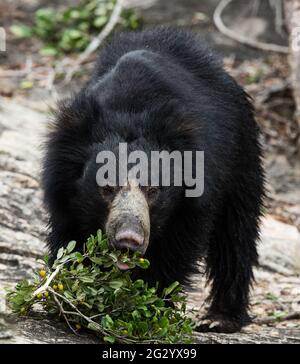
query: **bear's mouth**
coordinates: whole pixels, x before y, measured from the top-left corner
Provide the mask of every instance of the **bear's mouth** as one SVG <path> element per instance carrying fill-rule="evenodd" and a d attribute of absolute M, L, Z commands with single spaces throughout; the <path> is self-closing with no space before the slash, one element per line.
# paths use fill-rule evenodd
<path fill-rule="evenodd" d="M 138 266 L 137 261 L 138 260 L 143 260 L 144 262 L 144 258 L 141 256 L 136 257 L 135 255 L 131 256 L 128 256 L 128 251 L 127 249 L 126 256 L 122 255 L 119 258 L 115 263 L 115 266 L 121 271 L 125 271 L 132 270 L 136 267 Z"/>
<path fill-rule="evenodd" d="M 116 263 L 116 267 L 117 266 L 119 270 L 124 271 L 126 271 L 130 269 L 129 265 L 121 261 L 117 261 Z"/>

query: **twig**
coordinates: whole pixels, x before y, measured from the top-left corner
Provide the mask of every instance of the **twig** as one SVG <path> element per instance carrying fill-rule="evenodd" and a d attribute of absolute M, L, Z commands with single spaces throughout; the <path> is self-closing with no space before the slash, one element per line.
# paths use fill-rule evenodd
<path fill-rule="evenodd" d="M 121 16 L 122 11 L 124 7 L 124 0 L 118 0 L 114 8 L 109 21 L 108 22 L 96 38 L 94 38 L 85 50 L 79 57 L 75 64 L 67 73 L 64 82 L 66 83 L 70 82 L 73 76 L 78 70 L 81 64 L 85 62 L 93 52 L 95 52 L 109 35 L 119 21 Z"/>
<path fill-rule="evenodd" d="M 48 289 L 50 284 L 59 272 L 62 265 L 59 265 L 55 270 L 49 277 L 46 281 L 44 285 L 43 285 L 35 291 L 33 293 L 33 297 L 39 294 L 44 292 Z"/>
<path fill-rule="evenodd" d="M 56 67 L 53 69 L 51 69 L 48 75 L 46 83 L 46 88 L 50 93 L 55 100 L 58 96 L 58 92 L 57 94 L 56 88 L 54 84 L 57 72 Z"/>
<path fill-rule="evenodd" d="M 283 6 L 283 2 L 280 0 L 269 0 L 270 5 L 274 10 L 276 15 L 275 20 L 275 22 L 276 32 L 281 35 L 283 34 L 284 22 Z"/>
<path fill-rule="evenodd" d="M 19 70 L 0 70 L 0 76 L 5 78 L 16 77 L 22 77 L 26 76 L 31 73 L 32 73 L 33 63 L 31 58 L 27 58 L 26 61 L 25 66 L 23 69 Z"/>
<path fill-rule="evenodd" d="M 80 336 L 74 329 L 70 323 L 66 315 L 66 313 L 63 308 L 63 307 L 60 302 L 57 298 L 55 294 L 52 292 L 51 292 L 55 301 L 59 308 L 61 313 L 63 316 L 67 324 L 71 330 L 75 335 Z"/>
<path fill-rule="evenodd" d="M 256 109 L 260 111 L 262 116 L 268 119 L 270 119 L 276 122 L 281 124 L 286 125 L 289 123 L 289 119 L 284 117 L 282 117 L 276 113 L 269 110 L 268 109 L 267 107 L 262 107 L 264 106 L 257 105 Z"/>
<path fill-rule="evenodd" d="M 109 335 L 109 333 L 104 330 L 99 324 L 95 322 L 90 318 L 85 315 L 69 300 L 64 296 L 60 294 L 50 287 L 49 290 L 56 298 L 59 297 L 75 310 L 77 314 L 77 316 L 79 316 L 85 320 L 86 322 L 91 323 L 95 325 L 97 325 L 98 330 L 104 335 Z M 59 309 L 61 306 L 62 305 L 59 305 Z"/>
<path fill-rule="evenodd" d="M 88 322 L 91 323 L 91 322 L 94 323 L 91 319 L 83 314 L 73 303 L 64 296 L 60 294 L 50 287 L 49 290 L 52 294 L 59 297 L 68 304 L 84 319 Z"/>
<path fill-rule="evenodd" d="M 288 54 L 289 52 L 289 48 L 285 46 L 275 45 L 277 44 L 266 43 L 254 40 L 237 33 L 227 27 L 224 23 L 222 19 L 222 15 L 224 11 L 233 0 L 221 0 L 214 13 L 213 19 L 216 26 L 221 33 L 234 40 L 240 43 L 248 46 L 254 48 L 260 49 L 264 51 L 275 52 L 279 53 Z"/>
<path fill-rule="evenodd" d="M 275 318 L 277 317 L 268 317 L 258 318 L 254 320 L 254 323 L 260 325 L 268 324 L 272 324 L 286 321 L 295 320 L 299 320 L 300 318 L 300 312 L 292 312 L 294 313 L 290 313 L 281 317 Z"/>
<path fill-rule="evenodd" d="M 267 102 L 274 94 L 283 93 L 291 89 L 291 84 L 290 80 L 283 80 L 279 82 L 277 82 L 273 85 L 269 86 L 261 92 L 260 93 L 258 96 L 259 102 L 262 104 Z"/>

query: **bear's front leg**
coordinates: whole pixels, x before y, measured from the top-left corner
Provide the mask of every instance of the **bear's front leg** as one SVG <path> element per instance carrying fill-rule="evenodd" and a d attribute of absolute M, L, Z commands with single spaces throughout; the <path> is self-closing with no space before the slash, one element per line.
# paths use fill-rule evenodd
<path fill-rule="evenodd" d="M 258 257 L 256 247 L 256 241 L 258 237 L 259 203 L 255 204 L 252 211 L 249 207 L 254 206 L 247 202 L 239 205 L 237 200 L 232 197 L 225 206 L 223 211 L 215 225 L 214 232 L 211 237 L 209 249 L 207 257 L 207 272 L 208 278 L 212 283 L 211 293 L 209 298 L 211 303 L 208 313 L 200 322 L 198 326 L 198 330 L 204 332 L 231 333 L 240 331 L 242 327 L 252 322 L 248 314 L 249 298 L 249 293 L 253 277 L 253 266 L 257 265 Z"/>

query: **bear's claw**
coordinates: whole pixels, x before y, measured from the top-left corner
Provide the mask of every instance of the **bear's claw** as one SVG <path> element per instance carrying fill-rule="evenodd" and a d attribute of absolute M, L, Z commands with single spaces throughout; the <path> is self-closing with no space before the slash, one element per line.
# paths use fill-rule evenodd
<path fill-rule="evenodd" d="M 222 317 L 207 317 L 200 321 L 200 322 L 196 328 L 196 331 L 200 332 L 225 333 L 229 334 L 232 333 L 239 332 L 241 329 L 243 325 L 239 322 L 234 320 Z"/>

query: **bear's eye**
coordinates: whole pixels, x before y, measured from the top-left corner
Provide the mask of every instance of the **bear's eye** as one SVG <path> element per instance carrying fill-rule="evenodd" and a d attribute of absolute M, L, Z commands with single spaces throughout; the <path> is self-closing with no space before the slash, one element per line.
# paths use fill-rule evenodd
<path fill-rule="evenodd" d="M 157 187 L 148 187 L 147 191 L 146 191 L 148 198 L 152 200 L 156 198 L 158 196 L 159 192 L 159 188 Z"/>
<path fill-rule="evenodd" d="M 102 197 L 111 198 L 115 195 L 116 189 L 114 186 L 110 186 L 108 185 L 101 188 L 101 194 L 104 196 Z"/>

